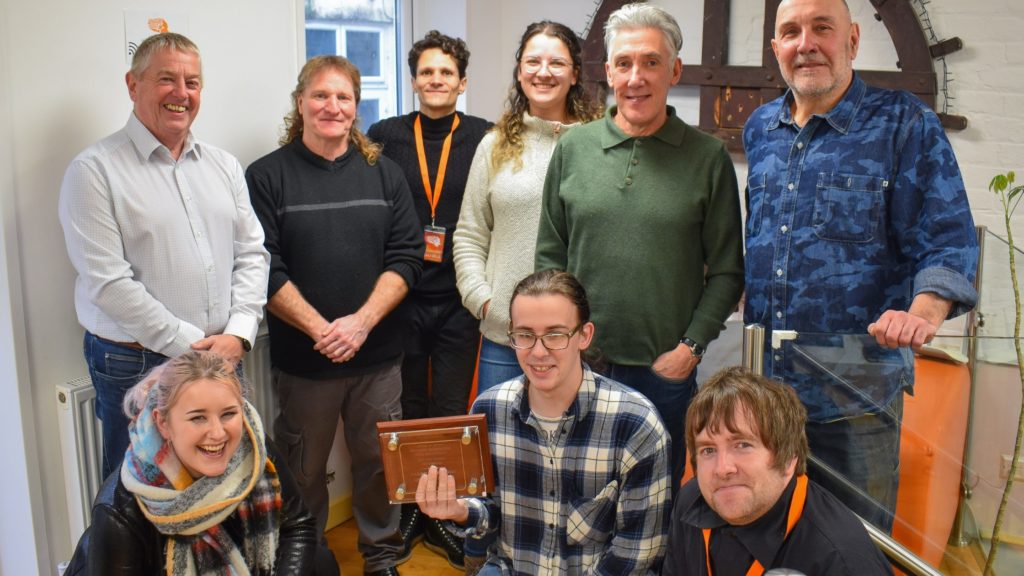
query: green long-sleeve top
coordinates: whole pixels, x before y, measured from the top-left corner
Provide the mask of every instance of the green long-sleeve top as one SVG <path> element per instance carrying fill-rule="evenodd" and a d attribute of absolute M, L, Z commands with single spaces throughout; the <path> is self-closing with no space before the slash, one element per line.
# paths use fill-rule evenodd
<path fill-rule="evenodd" d="M 537 269 L 558 268 L 572 272 L 586 288 L 596 329 L 594 344 L 609 362 L 626 365 L 648 365 L 686 336 L 705 346 L 716 338 L 743 291 L 742 229 L 737 182 L 733 165 L 723 142 L 683 123 L 669 105 L 667 122 L 650 137 L 629 137 L 614 124 L 615 106 L 608 110 L 603 121 L 588 123 L 565 135 L 554 150 L 545 182 L 535 264 Z"/>

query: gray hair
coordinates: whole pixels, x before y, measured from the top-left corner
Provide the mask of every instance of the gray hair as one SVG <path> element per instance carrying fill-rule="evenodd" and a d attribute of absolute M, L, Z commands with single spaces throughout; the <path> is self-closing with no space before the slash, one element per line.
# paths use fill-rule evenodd
<path fill-rule="evenodd" d="M 140 43 L 133 55 L 130 72 L 135 78 L 140 78 L 147 68 L 153 55 L 161 50 L 173 50 L 183 52 L 190 52 L 196 55 L 200 60 L 200 76 L 201 74 L 201 56 L 198 48 L 195 43 L 183 35 L 171 32 L 165 32 L 150 36 Z"/>
<path fill-rule="evenodd" d="M 611 45 L 616 35 L 623 30 L 632 30 L 644 28 L 655 28 L 660 30 L 674 55 L 678 55 L 683 43 L 681 30 L 675 18 L 662 8 L 643 2 L 636 2 L 625 5 L 611 14 L 605 25 L 605 37 L 606 57 L 610 59 L 610 51 Z"/>

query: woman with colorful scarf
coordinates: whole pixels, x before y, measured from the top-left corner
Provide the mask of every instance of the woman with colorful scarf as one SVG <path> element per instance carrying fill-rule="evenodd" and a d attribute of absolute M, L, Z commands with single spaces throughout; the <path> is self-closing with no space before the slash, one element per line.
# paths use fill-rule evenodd
<path fill-rule="evenodd" d="M 171 360 L 155 370 L 126 394 L 124 407 L 131 421 L 129 428 L 131 442 L 119 472 L 107 478 L 93 507 L 93 522 L 75 556 L 85 553 L 86 573 L 105 576 L 152 575 L 304 576 L 312 573 L 317 544 L 315 521 L 302 501 L 297 487 L 288 470 L 276 466 L 277 455 L 265 438 L 262 422 L 254 407 L 243 398 L 243 390 L 233 366 L 209 351 L 191 351 Z"/>

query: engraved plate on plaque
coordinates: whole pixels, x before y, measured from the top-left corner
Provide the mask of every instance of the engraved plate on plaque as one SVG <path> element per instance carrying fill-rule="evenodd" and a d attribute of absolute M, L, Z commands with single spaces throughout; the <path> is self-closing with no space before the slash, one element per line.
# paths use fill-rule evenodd
<path fill-rule="evenodd" d="M 432 465 L 445 468 L 455 477 L 457 497 L 484 496 L 493 488 L 493 476 L 485 417 L 481 413 L 472 415 L 419 419 L 377 423 L 380 447 L 390 503 L 397 504 L 415 501 L 415 493 L 420 477 Z"/>

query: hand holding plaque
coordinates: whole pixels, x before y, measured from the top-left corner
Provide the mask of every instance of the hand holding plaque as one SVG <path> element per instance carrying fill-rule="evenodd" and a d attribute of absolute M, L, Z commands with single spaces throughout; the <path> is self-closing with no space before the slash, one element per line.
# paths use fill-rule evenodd
<path fill-rule="evenodd" d="M 415 501 L 416 488 L 421 475 L 428 472 L 431 465 L 446 469 L 456 479 L 456 497 L 484 496 L 493 489 L 493 476 L 485 416 L 481 414 L 419 419 L 377 423 L 380 446 L 389 498 L 392 505 Z"/>

